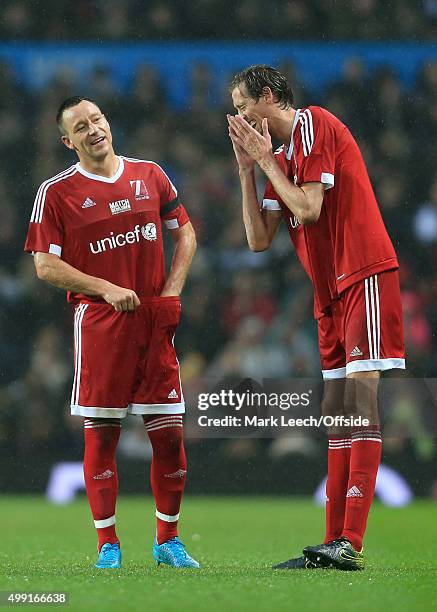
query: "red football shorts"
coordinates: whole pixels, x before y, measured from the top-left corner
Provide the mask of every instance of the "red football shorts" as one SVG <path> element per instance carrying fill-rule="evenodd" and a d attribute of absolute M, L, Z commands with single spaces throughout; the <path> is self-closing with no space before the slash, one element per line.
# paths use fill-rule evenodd
<path fill-rule="evenodd" d="M 323 379 L 343 378 L 353 372 L 377 370 L 381 371 L 396 368 L 405 369 L 405 361 L 403 323 L 398 270 L 391 270 L 367 278 L 346 289 L 330 307 L 330 311 L 318 319 L 319 346 Z"/>
<path fill-rule="evenodd" d="M 181 305 L 178 297 L 140 298 L 141 304 L 134 312 L 117 312 L 110 304 L 92 303 L 81 303 L 75 307 L 74 323 L 75 371 L 71 402 L 71 414 L 87 417 L 100 417 L 123 418 L 127 413 L 138 414 L 182 414 L 185 410 L 177 359 L 173 342 L 176 329 L 180 321 Z"/>

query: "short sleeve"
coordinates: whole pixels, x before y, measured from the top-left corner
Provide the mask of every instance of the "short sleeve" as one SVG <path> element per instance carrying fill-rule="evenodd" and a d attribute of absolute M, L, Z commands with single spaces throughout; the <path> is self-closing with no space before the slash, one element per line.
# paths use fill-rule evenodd
<path fill-rule="evenodd" d="M 268 211 L 281 211 L 282 209 L 277 195 L 274 190 L 272 183 L 268 180 L 267 180 L 264 191 L 261 209 Z"/>
<path fill-rule="evenodd" d="M 316 107 L 312 110 L 308 108 L 299 114 L 298 122 L 301 135 L 303 162 L 301 166 L 298 170 L 298 176 L 297 183 L 300 185 L 310 182 L 319 182 L 323 183 L 325 190 L 332 188 L 335 183 L 335 136 L 334 129 L 326 118 L 321 110 Z"/>
<path fill-rule="evenodd" d="M 62 221 L 57 203 L 58 196 L 53 188 L 48 188 L 44 182 L 38 190 L 35 200 L 30 221 L 26 240 L 24 248 L 25 252 L 40 252 L 51 253 L 61 257 L 64 240 L 64 233 Z"/>
<path fill-rule="evenodd" d="M 268 211 L 282 211 L 283 209 L 281 201 L 278 197 L 270 180 L 268 179 L 265 185 L 261 209 Z M 285 158 L 285 149 L 283 145 L 274 152 L 276 160 L 278 164 L 285 174 L 287 174 L 287 170 Z"/>
<path fill-rule="evenodd" d="M 187 212 L 184 206 L 180 202 L 179 205 L 166 214 L 162 215 L 162 219 L 166 228 L 171 230 L 180 228 L 184 225 L 190 220 Z"/>
<path fill-rule="evenodd" d="M 160 215 L 166 228 L 172 230 L 183 226 L 189 221 L 189 217 L 185 208 L 181 202 L 176 188 L 163 169 L 159 166 L 157 166 L 158 172 L 158 180 L 160 191 Z"/>

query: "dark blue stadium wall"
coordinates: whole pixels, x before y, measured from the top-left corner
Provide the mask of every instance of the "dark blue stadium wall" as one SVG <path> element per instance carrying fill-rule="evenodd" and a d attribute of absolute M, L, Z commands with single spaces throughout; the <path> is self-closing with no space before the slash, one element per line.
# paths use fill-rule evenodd
<path fill-rule="evenodd" d="M 370 71 L 390 65 L 404 85 L 411 85 L 421 65 L 428 60 L 437 59 L 437 44 L 427 43 L 345 43 L 331 42 L 324 44 L 307 42 L 295 43 L 286 41 L 274 44 L 265 42 L 238 44 L 231 43 L 169 42 L 162 44 L 107 43 L 97 44 L 53 43 L 46 44 L 14 43 L 0 45 L 0 59 L 10 64 L 23 84 L 36 89 L 44 86 L 64 67 L 78 72 L 84 86 L 96 66 L 108 68 L 120 89 L 129 89 L 138 67 L 143 64 L 150 64 L 158 71 L 175 106 L 185 106 L 188 101 L 190 73 L 193 63 L 206 63 L 211 67 L 215 80 L 217 102 L 230 74 L 244 66 L 256 63 L 265 63 L 277 66 L 289 62 L 293 64 L 302 83 L 314 91 L 322 89 L 333 80 L 340 78 L 346 61 L 352 57 L 360 58 Z"/>

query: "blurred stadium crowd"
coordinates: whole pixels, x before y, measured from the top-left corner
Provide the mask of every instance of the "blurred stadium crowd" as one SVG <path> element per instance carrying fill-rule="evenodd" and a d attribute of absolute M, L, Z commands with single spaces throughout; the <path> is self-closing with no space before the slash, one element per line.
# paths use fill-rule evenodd
<path fill-rule="evenodd" d="M 142 40 L 239 39 L 246 40 L 262 38 L 363 40 L 388 39 L 434 39 L 437 16 L 437 0 L 396 0 L 388 2 L 377 0 L 273 0 L 267 2 L 260 0 L 192 0 L 186 3 L 175 0 L 154 0 L 147 2 L 139 0 L 77 0 L 73 2 L 60 2 L 56 0 L 3 0 L 2 5 L 2 24 L 0 34 L 3 40 L 43 39 L 66 40 L 74 39 L 107 40 Z"/>
<path fill-rule="evenodd" d="M 189 107 L 172 109 L 155 68 L 144 63 L 130 92 L 119 92 L 105 67 L 96 67 L 87 93 L 99 103 L 111 122 L 116 151 L 128 156 L 155 160 L 162 164 L 175 181 L 197 232 L 199 248 L 183 297 L 183 318 L 176 341 L 186 385 L 200 376 L 279 377 L 320 377 L 311 287 L 295 257 L 284 227 L 268 252 L 255 254 L 248 251 L 241 216 L 239 184 L 226 126 L 226 113 L 232 111 L 226 90 L 218 104 L 212 97 L 212 77 L 208 64 L 192 65 Z M 67 96 L 78 93 L 74 71 L 62 72 L 38 95 L 18 84 L 7 63 L 0 65 L 2 92 L 0 99 L 0 324 L 0 439 L 6 456 L 38 455 L 39 459 L 68 448 L 80 455 L 82 445 L 80 420 L 69 417 L 67 408 L 72 376 L 72 313 L 63 293 L 37 280 L 31 257 L 22 251 L 35 192 L 40 183 L 76 161 L 61 144 L 54 120 L 57 106 Z M 356 136 L 365 157 L 387 227 L 400 257 L 409 376 L 437 376 L 437 282 L 437 174 L 434 151 L 437 138 L 437 63 L 424 63 L 411 89 L 403 89 L 394 72 L 384 68 L 370 75 L 359 59 L 351 57 L 344 67 L 342 79 L 331 84 L 322 94 L 309 91 L 302 85 L 291 64 L 280 66 L 292 81 L 297 107 L 314 103 L 325 107 L 341 118 Z M 190 30 L 181 28 L 182 13 L 177 2 L 142 3 L 132 2 L 69 2 L 70 17 L 55 19 L 57 2 L 45 2 L 39 18 L 47 11 L 50 36 L 69 38 L 69 25 L 81 23 L 78 36 L 114 38 L 139 35 L 144 19 L 156 39 L 171 36 L 212 36 L 202 20 L 202 6 L 207 15 L 219 14 L 226 3 L 210 0 L 190 2 Z M 366 14 L 366 27 L 355 31 L 345 28 L 345 35 L 364 38 L 378 36 L 379 12 L 404 11 L 402 38 L 424 21 L 423 38 L 431 21 L 423 17 L 437 14 L 436 2 L 386 4 L 369 0 L 271 3 L 279 24 L 274 32 L 311 35 L 332 10 L 339 11 L 349 5 Z M 6 38 L 39 37 L 31 2 L 6 2 L 2 33 Z M 257 36 L 265 2 L 239 2 L 236 32 L 243 22 L 247 36 Z M 100 16 L 96 32 L 87 30 L 87 13 Z M 433 454 L 433 443 L 417 446 L 425 458 Z M 124 449 L 135 456 L 137 430 Z M 139 11 L 133 31 L 129 15 Z M 286 10 L 287 4 L 293 4 L 293 20 Z M 260 196 L 264 180 L 259 176 Z M 404 421 L 399 431 L 409 430 Z M 244 441 L 238 452 L 246 453 Z M 219 26 L 213 34 L 223 36 Z"/>

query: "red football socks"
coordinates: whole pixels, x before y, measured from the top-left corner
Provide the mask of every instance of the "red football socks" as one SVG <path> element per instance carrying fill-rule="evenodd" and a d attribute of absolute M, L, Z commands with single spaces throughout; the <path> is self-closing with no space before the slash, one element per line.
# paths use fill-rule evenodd
<path fill-rule="evenodd" d="M 119 419 L 103 419 L 85 418 L 84 423 L 85 450 L 84 457 L 84 471 L 86 491 L 98 536 L 98 551 L 105 542 L 113 544 L 119 542 L 115 528 L 115 510 L 118 491 L 118 480 L 115 454 L 121 431 L 121 424 Z"/>
<path fill-rule="evenodd" d="M 187 463 L 183 441 L 183 424 L 182 415 L 166 415 L 164 416 L 144 417 L 144 422 L 153 450 L 153 456 L 151 468 L 151 483 L 156 505 L 157 529 L 157 542 L 161 544 L 178 535 L 177 527 L 180 507 L 186 480 Z"/>
<path fill-rule="evenodd" d="M 326 528 L 324 544 L 340 537 L 342 533 L 344 524 L 346 501 L 350 466 L 351 446 L 351 438 L 344 435 L 330 435 L 328 438 L 329 442 L 328 455 L 328 477 L 326 487 Z"/>
<path fill-rule="evenodd" d="M 373 499 L 378 468 L 381 460 L 382 446 L 381 431 L 376 427 L 352 432 L 352 441 L 349 479 L 347 484 L 345 517 L 343 530 L 341 535 L 349 540 L 356 550 L 361 550 L 368 516 Z"/>

